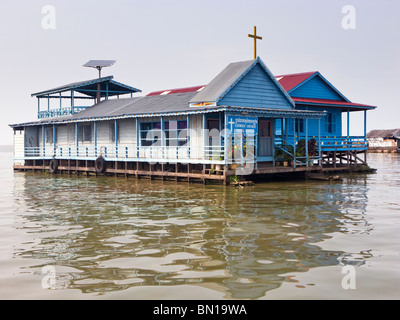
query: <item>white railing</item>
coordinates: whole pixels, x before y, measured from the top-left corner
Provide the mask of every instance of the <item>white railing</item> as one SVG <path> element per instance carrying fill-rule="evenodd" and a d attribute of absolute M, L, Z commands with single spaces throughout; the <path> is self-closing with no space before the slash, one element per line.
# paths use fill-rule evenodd
<path fill-rule="evenodd" d="M 100 146 L 96 147 L 92 146 L 67 146 L 53 147 L 47 146 L 45 147 L 25 147 L 25 158 L 51 158 L 55 157 L 59 159 L 94 159 L 101 156 L 106 159 L 138 161 L 146 161 L 169 162 L 184 161 L 224 164 L 224 146 L 208 146 L 199 148 L 195 148 L 188 146 L 120 146 Z"/>

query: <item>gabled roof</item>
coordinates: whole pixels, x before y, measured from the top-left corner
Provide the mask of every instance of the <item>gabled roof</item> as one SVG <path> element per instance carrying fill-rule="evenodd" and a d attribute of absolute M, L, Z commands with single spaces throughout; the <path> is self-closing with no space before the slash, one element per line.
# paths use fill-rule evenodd
<path fill-rule="evenodd" d="M 295 87 L 296 87 L 308 79 L 318 71 L 311 71 L 313 72 L 308 72 L 291 74 L 275 76 L 284 89 L 288 92 Z"/>
<path fill-rule="evenodd" d="M 118 95 L 130 93 L 141 92 L 141 90 L 136 88 L 131 87 L 113 80 L 113 76 L 109 76 L 107 77 L 99 78 L 85 81 L 77 82 L 61 86 L 48 90 L 34 93 L 30 96 L 42 97 L 46 97 L 49 95 L 60 93 L 73 90 L 77 92 L 81 93 L 94 98 L 97 94 L 97 87 L 100 82 L 101 97 Z M 108 94 L 105 92 L 108 87 Z"/>
<path fill-rule="evenodd" d="M 333 91 L 345 101 L 350 102 L 350 100 L 348 99 L 335 87 L 324 77 L 317 71 L 311 71 L 313 72 L 308 72 L 275 76 L 279 82 L 290 95 L 291 97 L 295 97 L 294 91 L 298 88 L 302 86 L 315 77 L 318 77 Z"/>
<path fill-rule="evenodd" d="M 255 60 L 242 61 L 230 64 L 220 73 L 203 89 L 195 96 L 190 101 L 190 103 L 211 102 L 217 103 L 253 68 L 258 64 L 261 66 L 282 93 L 294 108 L 294 103 L 289 95 L 275 78 L 271 72 L 258 56 Z"/>

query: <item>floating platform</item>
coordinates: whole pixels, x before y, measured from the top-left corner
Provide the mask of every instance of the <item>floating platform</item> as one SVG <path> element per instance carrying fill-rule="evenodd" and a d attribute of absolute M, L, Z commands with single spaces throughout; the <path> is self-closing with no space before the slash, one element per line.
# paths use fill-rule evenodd
<path fill-rule="evenodd" d="M 52 174 L 67 174 L 102 176 L 122 176 L 126 177 L 131 176 L 141 179 L 150 179 L 167 180 L 208 184 L 209 183 L 228 184 L 240 187 L 253 185 L 255 181 L 269 181 L 274 177 L 279 177 L 285 180 L 295 175 L 305 179 L 307 178 L 315 180 L 340 180 L 335 173 L 346 172 L 375 172 L 374 169 L 359 165 L 351 165 L 331 167 L 309 166 L 288 167 L 267 165 L 259 166 L 250 174 L 237 177 L 237 172 L 234 170 L 224 170 L 223 165 L 221 170 L 211 169 L 209 165 L 197 164 L 153 164 L 138 162 L 107 161 L 103 172 L 99 172 L 95 161 L 87 160 L 54 160 L 30 160 L 25 162 L 25 164 L 14 164 L 14 170 L 19 171 L 48 172 Z"/>

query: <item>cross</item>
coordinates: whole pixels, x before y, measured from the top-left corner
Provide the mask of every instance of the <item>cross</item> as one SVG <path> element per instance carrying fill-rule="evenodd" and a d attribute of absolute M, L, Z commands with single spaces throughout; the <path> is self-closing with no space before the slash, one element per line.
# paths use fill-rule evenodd
<path fill-rule="evenodd" d="M 262 37 L 258 36 L 257 37 L 256 30 L 256 26 L 254 26 L 254 35 L 248 34 L 248 37 L 253 38 L 254 38 L 254 59 L 258 58 L 257 57 L 257 45 L 256 41 L 258 40 L 262 40 Z"/>
<path fill-rule="evenodd" d="M 231 132 L 233 132 L 233 125 L 236 123 L 232 120 L 229 122 L 227 123 L 230 124 L 231 128 L 230 129 Z"/>

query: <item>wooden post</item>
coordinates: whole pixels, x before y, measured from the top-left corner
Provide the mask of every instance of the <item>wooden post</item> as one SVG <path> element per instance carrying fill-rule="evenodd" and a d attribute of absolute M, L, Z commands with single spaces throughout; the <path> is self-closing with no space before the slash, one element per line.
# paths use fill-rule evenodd
<path fill-rule="evenodd" d="M 319 165 L 321 168 L 322 164 L 322 155 L 321 138 L 321 120 L 319 117 L 318 122 L 318 145 L 319 161 Z"/>

